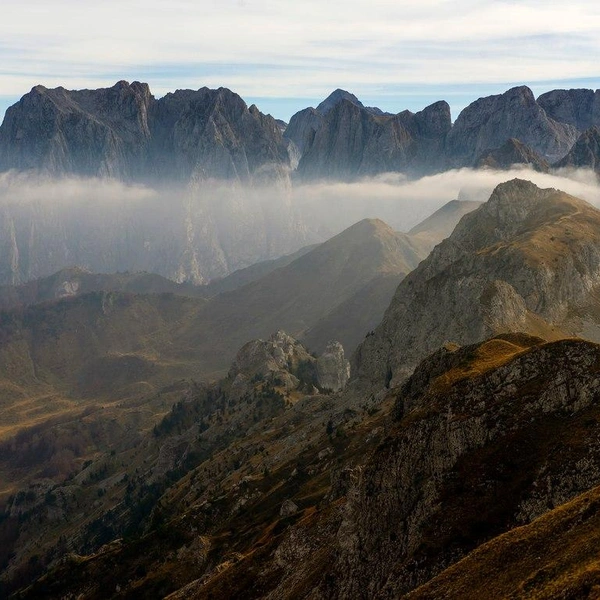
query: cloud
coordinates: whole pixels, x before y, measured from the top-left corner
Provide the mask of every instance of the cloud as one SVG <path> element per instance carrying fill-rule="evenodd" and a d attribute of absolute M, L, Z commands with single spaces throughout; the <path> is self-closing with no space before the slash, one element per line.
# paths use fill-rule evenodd
<path fill-rule="evenodd" d="M 592 78 L 598 83 L 597 57 L 600 50 L 600 11 L 596 3 L 577 0 L 568 5 L 534 0 L 519 2 L 465 0 L 458 5 L 448 0 L 425 0 L 419 3 L 382 0 L 369 4 L 365 0 L 284 2 L 280 0 L 215 0 L 162 2 L 131 0 L 84 3 L 78 1 L 4 0 L 3 12 L 11 17 L 0 22 L 0 92 L 4 95 L 20 95 L 37 83 L 74 88 L 106 86 L 121 78 L 148 80 L 158 96 L 178 87 L 227 86 L 248 97 L 322 97 L 335 87 L 346 87 L 365 97 L 381 95 L 397 84 L 420 86 L 470 84 L 477 98 L 477 86 L 509 82 L 529 83 Z"/>
<path fill-rule="evenodd" d="M 529 179 L 541 187 L 554 187 L 585 199 L 600 207 L 600 191 L 595 174 L 587 170 L 565 171 L 551 175 L 541 174 L 525 169 L 506 171 L 459 169 L 410 181 L 401 174 L 385 174 L 352 183 L 315 183 L 293 187 L 269 186 L 246 189 L 230 184 L 197 184 L 192 187 L 155 190 L 141 185 L 127 185 L 114 180 L 70 177 L 57 178 L 16 172 L 0 174 L 0 282 L 18 282 L 49 274 L 74 263 L 96 272 L 151 271 L 178 280 L 204 281 L 260 261 L 292 252 L 304 245 L 325 240 L 364 218 L 380 218 L 398 231 L 406 231 L 449 201 L 459 197 L 485 201 L 497 184 L 515 177 Z"/>
<path fill-rule="evenodd" d="M 540 187 L 560 189 L 570 194 L 581 198 L 600 208 L 600 190 L 597 177 L 591 170 L 564 170 L 551 174 L 539 173 L 527 168 L 514 168 L 508 171 L 499 171 L 488 169 L 473 170 L 465 168 L 449 171 L 415 180 L 410 180 L 399 174 L 386 174 L 352 183 L 322 183 L 299 186 L 294 189 L 294 200 L 307 223 L 315 223 L 323 236 L 333 235 L 364 218 L 380 218 L 398 231 L 407 231 L 449 201 L 457 198 L 486 201 L 497 184 L 515 178 L 528 179 Z"/>

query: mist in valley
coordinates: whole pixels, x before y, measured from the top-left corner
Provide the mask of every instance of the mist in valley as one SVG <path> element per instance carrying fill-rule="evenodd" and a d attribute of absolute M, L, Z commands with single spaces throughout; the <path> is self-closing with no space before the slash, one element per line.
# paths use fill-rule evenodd
<path fill-rule="evenodd" d="M 186 281 L 201 284 L 252 264 L 292 253 L 304 246 L 324 241 L 364 218 L 379 218 L 398 231 L 407 231 L 452 199 L 486 201 L 496 184 L 517 177 L 531 180 L 539 186 L 561 189 L 600 207 L 600 189 L 596 175 L 590 170 L 565 170 L 546 175 L 522 167 L 507 171 L 459 169 L 413 180 L 395 172 L 353 182 L 322 182 L 293 185 L 277 184 L 247 186 L 226 182 L 196 182 L 183 187 L 158 189 L 138 184 L 128 184 L 112 179 L 69 177 L 53 178 L 45 175 L 10 172 L 0 175 L 0 284 L 16 284 L 53 273 L 62 268 L 77 265 L 95 272 L 140 271 L 154 272 L 179 282 Z"/>

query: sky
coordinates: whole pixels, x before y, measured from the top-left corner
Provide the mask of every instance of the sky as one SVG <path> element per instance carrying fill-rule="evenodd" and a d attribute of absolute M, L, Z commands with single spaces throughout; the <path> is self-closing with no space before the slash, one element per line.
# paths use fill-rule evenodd
<path fill-rule="evenodd" d="M 156 97 L 179 88 L 228 87 L 273 116 L 286 120 L 296 111 L 318 103 L 337 87 L 352 91 L 364 103 L 394 113 L 408 108 L 414 111 L 443 98 L 450 103 L 454 117 L 472 100 L 519 85 L 529 85 L 536 95 L 553 88 L 600 88 L 600 2 L 583 0 L 560 1 L 545 0 L 421 0 L 417 3 L 394 0 L 304 0 L 297 2 L 278 0 L 103 0 L 99 2 L 71 0 L 1 0 L 0 9 L 0 114 L 36 84 L 73 89 L 107 87 L 122 79 L 148 82 Z"/>

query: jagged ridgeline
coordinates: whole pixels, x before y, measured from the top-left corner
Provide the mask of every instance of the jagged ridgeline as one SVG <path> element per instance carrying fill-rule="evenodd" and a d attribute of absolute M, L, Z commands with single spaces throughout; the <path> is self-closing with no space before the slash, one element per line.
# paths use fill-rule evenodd
<path fill-rule="evenodd" d="M 599 169 L 600 92 L 559 89 L 536 98 L 526 86 L 475 101 L 452 122 L 448 104 L 441 100 L 418 112 L 384 113 L 340 89 L 316 107 L 300 111 L 286 127 L 227 89 L 180 90 L 155 100 L 146 84 L 121 82 L 110 89 L 73 91 L 36 87 L 8 111 L 0 130 L 0 392 L 0 596 L 21 598 L 319 599 L 346 598 L 593 598 L 600 584 L 595 542 L 600 536 L 596 515 L 600 472 L 600 212 L 579 198 L 517 178 L 498 185 L 486 203 L 452 201 L 405 234 L 372 217 L 308 248 L 320 224 L 303 222 L 293 203 L 294 189 L 322 179 L 350 181 L 395 170 L 411 177 L 458 167 L 506 168 L 517 162 L 542 172 L 581 166 Z M 96 275 L 125 266 L 149 272 Z"/>
<path fill-rule="evenodd" d="M 225 88 L 176 91 L 156 100 L 145 83 L 119 81 L 113 88 L 74 91 L 36 86 L 17 103 L 8 109 L 0 131 L 0 170 L 40 170 L 48 173 L 104 176 L 162 184 L 214 179 L 252 183 L 286 181 L 291 166 L 305 179 L 325 177 L 346 179 L 392 171 L 416 174 L 436 172 L 452 166 L 474 166 L 481 163 L 504 167 L 514 163 L 531 163 L 538 167 L 564 160 L 580 135 L 600 125 L 600 92 L 589 90 L 554 90 L 536 98 L 525 85 L 498 95 L 480 98 L 461 111 L 453 125 L 448 103 L 441 100 L 418 112 L 386 113 L 377 108 L 364 106 L 354 95 L 338 89 L 316 108 L 307 108 L 294 115 L 287 126 L 260 112 L 255 105 L 248 107 L 240 96 Z M 590 157 L 576 152 L 568 163 L 591 167 Z M 510 139 L 512 148 L 503 148 Z M 492 152 L 493 162 L 486 158 Z"/>

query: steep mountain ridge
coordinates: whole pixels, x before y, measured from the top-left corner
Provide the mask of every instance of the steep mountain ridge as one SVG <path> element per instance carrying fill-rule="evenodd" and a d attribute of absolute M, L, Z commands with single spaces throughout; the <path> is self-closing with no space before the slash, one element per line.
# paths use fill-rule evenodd
<path fill-rule="evenodd" d="M 517 599 L 538 598 L 542 600 L 550 600 L 558 597 L 579 598 L 593 598 L 600 581 L 597 558 L 593 550 L 599 543 L 600 525 L 598 521 L 600 488 L 595 488 L 573 500 L 550 511 L 528 525 L 512 530 L 479 547 L 465 558 L 407 596 L 407 600 L 436 600 L 440 598 L 452 599 L 477 600 L 487 597 L 508 597 Z"/>
<path fill-rule="evenodd" d="M 40 170 L 54 174 L 76 174 L 88 176 L 107 176 L 156 184 L 219 179 L 253 184 L 287 181 L 290 169 L 296 169 L 302 178 L 352 178 L 395 170 L 416 176 L 452 167 L 473 166 L 482 161 L 502 166 L 508 161 L 530 163 L 546 169 L 544 161 L 554 164 L 566 155 L 582 132 L 600 124 L 600 92 L 591 90 L 554 90 L 536 98 L 527 86 L 519 86 L 497 95 L 479 98 L 464 109 L 452 125 L 449 106 L 442 100 L 414 114 L 406 110 L 395 115 L 362 104 L 352 93 L 337 89 L 315 108 L 307 108 L 293 115 L 283 133 L 279 123 L 225 88 L 176 91 L 156 100 L 145 83 L 121 81 L 109 89 L 71 91 L 36 86 L 16 104 L 9 108 L 0 131 L 0 169 Z M 513 138 L 528 148 L 519 147 L 504 147 Z"/>
<path fill-rule="evenodd" d="M 438 102 L 415 114 L 408 111 L 392 116 L 374 115 L 366 109 L 346 100 L 340 100 L 325 116 L 320 126 L 315 132 L 312 142 L 301 158 L 298 167 L 298 174 L 305 179 L 324 178 L 349 178 L 375 174 L 388 171 L 401 171 L 414 173 L 435 171 L 441 164 L 445 137 L 451 127 L 450 110 L 447 102 Z"/>
<path fill-rule="evenodd" d="M 591 169 L 600 175 L 600 128 L 595 126 L 583 132 L 567 155 L 554 165 L 559 168 L 564 167 L 587 168 Z"/>
<path fill-rule="evenodd" d="M 357 372 L 368 381 L 383 385 L 406 378 L 421 358 L 448 340 L 464 343 L 474 343 L 491 335 L 508 331 L 526 331 L 551 339 L 577 333 L 596 339 L 594 324 L 598 322 L 595 289 L 600 280 L 600 245 L 597 240 L 600 229 L 600 212 L 583 201 L 553 189 L 542 190 L 528 181 L 515 180 L 499 185 L 485 204 L 463 217 L 450 237 L 435 248 L 426 260 L 401 282 L 380 326 L 358 348 L 356 358 Z"/>
<path fill-rule="evenodd" d="M 315 517 L 302 520 L 263 550 L 244 554 L 240 559 L 185 590 L 190 598 L 235 597 L 243 590 L 248 598 L 290 598 L 298 596 L 318 598 L 398 598 L 421 585 L 485 541 L 534 519 L 597 485 L 600 480 L 600 457 L 593 439 L 597 436 L 600 392 L 597 375 L 600 355 L 597 345 L 573 340 L 548 343 L 522 335 L 501 337 L 465 349 L 450 349 L 464 373 L 460 377 L 440 365 L 436 356 L 420 365 L 422 384 L 394 391 L 397 404 L 410 404 L 412 411 L 395 411 L 395 422 L 362 467 L 346 467 L 346 483 L 341 498 L 332 494 Z"/>
<path fill-rule="evenodd" d="M 513 88 L 502 94 L 481 98 L 472 103 L 459 114 L 448 136 L 447 150 L 450 161 L 456 166 L 471 165 L 485 151 L 500 147 L 510 138 L 516 138 L 551 162 L 558 160 L 564 156 L 576 141 L 578 131 L 574 126 L 555 121 L 547 116 L 544 110 L 536 101 L 530 89 L 525 86 Z"/>
<path fill-rule="evenodd" d="M 309 349 L 322 351 L 329 339 L 338 339 L 349 353 L 366 332 L 378 321 L 394 287 L 389 281 L 393 279 L 397 282 L 417 265 L 428 252 L 431 245 L 395 231 L 378 219 L 366 219 L 356 224 L 287 265 L 252 283 L 212 299 L 199 314 L 197 318 L 182 335 L 182 341 L 188 343 L 207 366 L 211 365 L 216 370 L 225 368 L 231 360 L 236 349 L 250 339 L 263 337 L 273 330 L 282 329 L 301 339 L 320 322 L 326 321 L 332 325 L 323 328 L 331 334 L 331 338 L 309 335 L 311 341 L 317 345 Z M 362 319 L 356 322 L 345 316 L 344 303 L 353 299 L 359 304 Z M 383 296 L 383 302 L 370 303 L 368 288 L 374 296 Z"/>
<path fill-rule="evenodd" d="M 572 125 L 582 132 L 594 126 L 600 127 L 600 90 L 582 89 L 559 89 L 544 93 L 537 98 L 538 103 L 550 118 L 560 122 Z"/>
<path fill-rule="evenodd" d="M 23 595 L 32 598 L 43 590 L 52 598 L 82 592 L 95 599 L 120 585 L 115 597 L 144 593 L 179 598 L 294 598 L 401 597 L 427 583 L 438 584 L 434 577 L 444 571 L 476 548 L 475 561 L 492 545 L 503 544 L 503 533 L 521 540 L 516 547 L 526 553 L 538 543 L 514 528 L 532 522 L 541 516 L 587 492 L 600 483 L 600 455 L 596 442 L 600 424 L 599 345 L 575 339 L 550 342 L 522 334 L 500 336 L 468 347 L 445 347 L 423 361 L 408 383 L 391 391 L 386 401 L 395 403 L 391 420 L 365 415 L 359 424 L 345 406 L 348 421 L 332 415 L 340 433 L 332 437 L 319 419 L 320 437 L 298 413 L 295 432 L 305 434 L 308 446 L 285 444 L 282 425 L 295 409 L 269 408 L 265 414 L 273 422 L 265 436 L 243 441 L 246 452 L 260 444 L 279 449 L 268 456 L 269 474 L 246 474 L 257 454 L 234 464 L 233 457 L 243 456 L 239 442 L 221 454 L 221 465 L 229 464 L 225 478 L 214 468 L 216 459 L 204 459 L 163 494 L 159 518 L 139 540 L 121 541 L 85 558 L 74 556 Z M 162 444 L 178 422 L 191 427 L 189 436 L 184 427 L 177 438 L 187 446 L 196 435 L 192 404 L 185 403 L 158 428 Z M 213 494 L 197 484 L 208 468 L 222 482 Z M 325 416 L 326 401 L 303 399 L 304 416 L 312 405 L 312 418 Z M 594 515 L 588 510 L 572 517 L 574 524 Z M 69 498 L 59 488 L 55 491 L 61 507 Z M 217 424 L 203 416 L 209 434 Z M 255 410 L 253 396 L 240 405 Z M 478 575 L 476 566 L 464 575 L 465 579 Z M 182 448 L 172 455 L 184 457 Z M 463 567 L 460 562 L 447 574 Z"/>
<path fill-rule="evenodd" d="M 225 88 L 175 91 L 156 101 L 151 94 L 148 85 L 143 83 L 121 81 L 111 88 L 73 91 L 36 86 L 17 103 L 8 109 L 0 131 L 0 171 L 35 169 L 58 175 L 108 176 L 127 180 L 150 181 L 163 184 L 170 180 L 178 183 L 215 178 L 250 183 L 257 179 L 270 181 L 285 178 L 289 163 L 289 156 L 278 125 L 272 117 L 263 115 L 254 105 L 249 108 L 239 96 Z"/>

